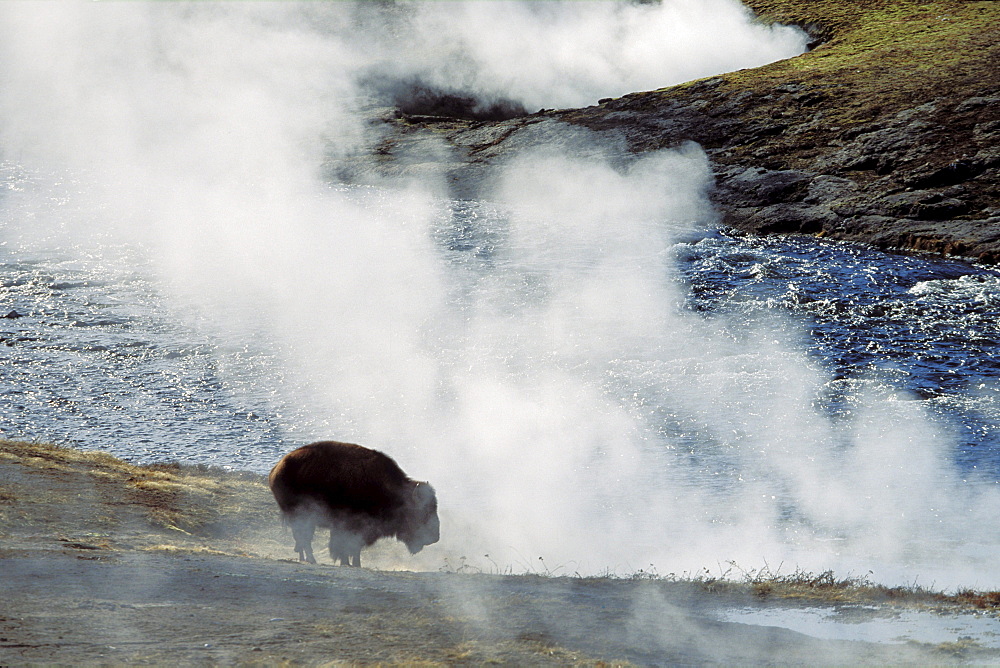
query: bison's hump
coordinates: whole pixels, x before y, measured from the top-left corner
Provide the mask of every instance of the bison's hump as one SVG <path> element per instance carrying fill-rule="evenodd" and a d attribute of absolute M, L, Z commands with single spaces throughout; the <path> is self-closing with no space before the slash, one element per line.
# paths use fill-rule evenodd
<path fill-rule="evenodd" d="M 322 441 L 300 447 L 286 454 L 272 470 L 269 479 L 270 486 L 283 511 L 289 512 L 304 503 L 319 503 L 329 511 L 352 511 L 377 516 L 385 516 L 397 512 L 403 504 L 406 494 L 414 485 L 392 458 L 385 454 L 359 445 L 334 441 Z"/>

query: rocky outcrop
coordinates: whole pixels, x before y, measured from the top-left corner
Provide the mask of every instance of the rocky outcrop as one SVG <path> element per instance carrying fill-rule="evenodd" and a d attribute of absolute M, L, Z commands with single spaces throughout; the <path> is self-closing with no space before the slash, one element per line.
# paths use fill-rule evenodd
<path fill-rule="evenodd" d="M 816 157 L 798 170 L 752 170 L 735 163 L 719 169 L 719 202 L 726 212 L 726 220 L 735 227 L 760 232 L 805 232 L 874 243 L 884 247 L 900 247 L 971 256 L 992 263 L 1000 259 L 1000 86 L 962 100 L 937 99 L 840 133 L 816 151 Z M 759 193 L 752 205 L 759 208 L 747 210 L 744 202 L 748 193 Z"/>
<path fill-rule="evenodd" d="M 657 91 L 635 93 L 582 109 L 550 111 L 489 123 L 395 113 L 383 117 L 385 133 L 375 152 L 385 159 L 412 157 L 415 144 L 433 142 L 445 149 L 435 154 L 459 196 L 474 196 L 488 167 L 521 146 L 556 141 L 545 129 L 554 120 L 587 128 L 621 143 L 624 152 L 640 153 L 695 141 L 710 155 L 716 175 L 715 199 L 724 224 L 753 233 L 801 233 L 874 244 L 883 248 L 914 249 L 1000 263 L 1000 80 L 1000 2 L 876 0 L 746 0 L 765 17 L 806 25 L 816 39 L 816 48 L 800 57 L 756 69 L 736 72 Z"/>
<path fill-rule="evenodd" d="M 804 233 L 870 243 L 886 248 L 902 248 L 968 256 L 987 262 L 1000 262 L 1000 86 L 986 79 L 974 94 L 955 99 L 944 96 L 843 126 L 827 118 L 848 92 L 822 84 L 786 84 L 763 94 L 758 91 L 735 92 L 719 78 L 687 86 L 660 105 L 655 99 L 657 93 L 627 96 L 596 108 L 564 112 L 563 119 L 602 131 L 620 127 L 632 150 L 646 151 L 688 139 L 701 143 L 713 160 L 717 180 L 715 198 L 726 225 L 754 233 Z"/>

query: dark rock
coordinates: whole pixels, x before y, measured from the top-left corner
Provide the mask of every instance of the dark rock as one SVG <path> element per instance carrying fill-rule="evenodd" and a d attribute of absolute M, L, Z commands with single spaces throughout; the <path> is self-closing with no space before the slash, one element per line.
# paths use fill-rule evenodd
<path fill-rule="evenodd" d="M 1000 167 L 1000 122 L 996 130 L 988 141 L 995 142 L 986 148 L 982 149 L 975 155 L 974 160 L 983 166 L 984 170 L 993 168 Z"/>
<path fill-rule="evenodd" d="M 1000 96 L 974 96 L 966 100 L 957 106 L 955 110 L 958 113 L 963 113 L 984 107 L 991 106 L 1000 106 Z"/>
<path fill-rule="evenodd" d="M 921 158 L 934 151 L 938 147 L 933 143 L 926 141 L 924 135 L 929 126 L 908 122 L 887 127 L 867 131 L 854 137 L 850 143 L 819 162 L 818 166 L 832 171 L 873 171 L 877 174 L 882 175 L 892 172 L 900 165 Z"/>
<path fill-rule="evenodd" d="M 730 174 L 724 176 L 720 183 L 720 194 L 730 206 L 740 207 L 751 206 L 764 206 L 801 200 L 814 176 L 805 172 L 793 170 L 769 170 L 762 168 L 749 167 L 732 169 Z"/>
<path fill-rule="evenodd" d="M 810 205 L 824 204 L 828 206 L 838 201 L 856 194 L 860 188 L 854 180 L 825 174 L 821 174 L 812 179 L 807 189 L 803 202 Z"/>
<path fill-rule="evenodd" d="M 828 203 L 829 207 L 836 215 L 847 218 L 854 218 L 875 215 L 879 215 L 881 209 L 874 204 L 870 199 L 863 195 L 853 197 L 849 197 Z"/>
<path fill-rule="evenodd" d="M 995 120 L 976 124 L 973 129 L 973 140 L 984 143 L 991 143 L 994 147 L 998 144 L 995 140 L 1000 133 L 1000 120 Z"/>
<path fill-rule="evenodd" d="M 792 96 L 792 100 L 802 106 L 808 107 L 818 104 L 826 99 L 826 95 L 821 92 L 813 91 L 803 93 L 799 93 Z"/>
<path fill-rule="evenodd" d="M 416 122 L 434 122 L 440 119 L 459 119 L 483 121 L 501 121 L 527 115 L 527 111 L 522 104 L 508 99 L 484 99 L 470 92 L 442 89 L 428 85 L 418 80 L 397 81 L 390 79 L 384 79 L 378 82 L 372 82 L 373 87 L 405 117 L 409 117 Z"/>
<path fill-rule="evenodd" d="M 790 82 L 788 83 L 782 84 L 775 87 L 776 91 L 788 93 L 799 93 L 805 90 L 805 85 L 798 83 Z"/>
<path fill-rule="evenodd" d="M 819 233 L 828 227 L 835 225 L 839 219 L 833 212 L 824 207 L 811 206 L 800 203 L 778 204 L 760 207 L 740 207 L 726 212 L 723 222 L 727 225 L 761 234 L 784 233 Z"/>
<path fill-rule="evenodd" d="M 979 160 L 967 158 L 961 158 L 940 167 L 928 165 L 903 181 L 907 186 L 916 188 L 939 187 L 961 183 L 977 176 L 985 170 L 986 166 Z"/>
<path fill-rule="evenodd" d="M 10 319 L 16 319 L 20 318 L 24 316 L 15 310 L 10 310 L 7 314 L 3 316 L 3 318 Z"/>
<path fill-rule="evenodd" d="M 918 219 L 942 220 L 967 213 L 969 208 L 966 203 L 956 199 L 947 197 L 937 192 L 921 190 L 886 196 L 876 203 L 877 207 L 888 213 L 902 217 Z"/>

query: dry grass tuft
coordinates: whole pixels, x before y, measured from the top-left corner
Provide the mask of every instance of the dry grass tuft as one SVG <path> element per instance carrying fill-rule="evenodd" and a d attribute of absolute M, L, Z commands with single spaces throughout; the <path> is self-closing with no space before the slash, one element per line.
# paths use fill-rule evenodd
<path fill-rule="evenodd" d="M 972 590 L 965 589 L 960 591 L 952 597 L 957 601 L 981 609 L 995 609 L 1000 608 L 1000 591 L 979 592 Z"/>

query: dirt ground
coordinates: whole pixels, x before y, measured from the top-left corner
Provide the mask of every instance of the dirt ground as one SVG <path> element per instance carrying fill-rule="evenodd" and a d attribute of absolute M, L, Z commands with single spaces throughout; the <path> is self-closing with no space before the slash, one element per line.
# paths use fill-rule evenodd
<path fill-rule="evenodd" d="M 175 467 L 137 468 L 108 456 L 38 445 L 0 441 L 0 665 L 54 664 L 138 664 L 440 665 L 497 663 L 511 665 L 842 664 L 923 664 L 1000 662 L 1000 653 L 974 646 L 876 643 L 820 640 L 782 628 L 718 621 L 720 610 L 798 604 L 754 595 L 752 589 L 643 578 L 630 579 L 494 575 L 478 573 L 398 571 L 393 545 L 364 553 L 369 568 L 351 569 L 322 563 L 311 567 L 281 557 L 291 554 L 291 538 L 282 527 L 261 476 Z M 857 615 L 859 605 L 811 600 L 807 603 Z"/>

